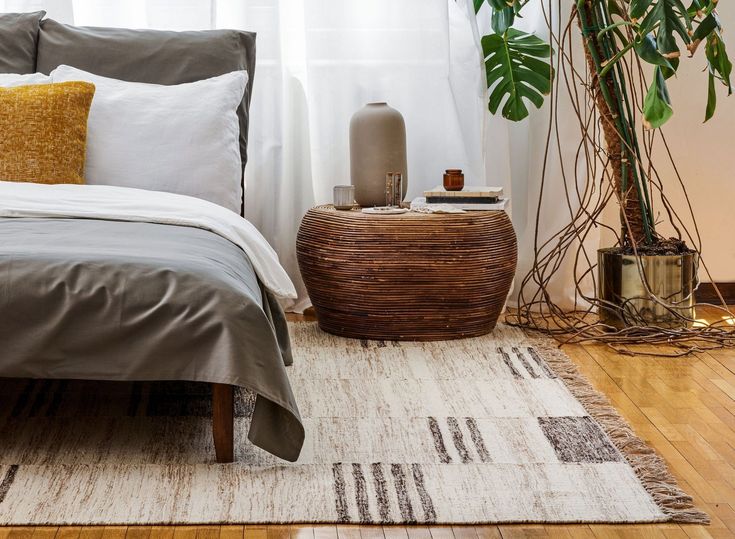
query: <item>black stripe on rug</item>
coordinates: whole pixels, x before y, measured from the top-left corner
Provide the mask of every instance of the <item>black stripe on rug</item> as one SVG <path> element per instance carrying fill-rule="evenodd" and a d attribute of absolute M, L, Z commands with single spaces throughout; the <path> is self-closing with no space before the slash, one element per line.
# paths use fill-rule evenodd
<path fill-rule="evenodd" d="M 381 463 L 372 463 L 371 466 L 379 513 L 381 522 L 390 522 L 390 508 L 387 489 L 386 482 Z"/>
<path fill-rule="evenodd" d="M 341 463 L 334 463 L 332 467 L 334 483 L 336 510 L 338 522 L 343 523 L 350 521 L 345 491 L 346 490 L 346 486 Z"/>
<path fill-rule="evenodd" d="M 490 462 L 491 458 L 475 418 L 468 417 L 464 420 L 469 431 L 479 457 L 482 462 Z"/>
<path fill-rule="evenodd" d="M 8 492 L 12 485 L 14 481 L 18 470 L 20 465 L 11 465 L 8 469 L 3 478 L 2 482 L 0 482 L 0 504 L 2 504 L 6 497 Z"/>
<path fill-rule="evenodd" d="M 450 432 L 451 432 L 453 441 L 461 460 L 464 465 L 473 461 L 464 442 L 464 438 L 459 423 L 455 417 L 448 417 L 447 422 Z"/>
<path fill-rule="evenodd" d="M 526 347 L 529 354 L 549 378 L 556 379 L 557 375 L 553 372 L 545 360 L 543 360 L 535 349 L 531 347 Z"/>
<path fill-rule="evenodd" d="M 433 417 L 429 417 L 428 420 L 430 430 L 432 435 L 435 447 L 441 463 L 447 464 L 453 462 L 447 451 L 439 425 L 437 420 Z"/>
<path fill-rule="evenodd" d="M 512 347 L 512 351 L 518 358 L 521 362 L 524 367 L 531 377 L 535 379 L 541 377 L 533 368 L 529 362 L 524 354 L 516 347 Z"/>
<path fill-rule="evenodd" d="M 422 506 L 424 514 L 424 523 L 432 523 L 436 522 L 436 511 L 432 500 L 425 486 L 423 472 L 420 464 L 414 463 L 412 466 L 412 470 L 414 481 Z"/>
<path fill-rule="evenodd" d="M 363 473 L 361 464 L 357 463 L 352 464 L 355 489 L 355 496 L 359 519 L 361 523 L 371 523 L 372 521 L 369 510 L 369 501 L 367 489 L 367 483 Z"/>
<path fill-rule="evenodd" d="M 391 471 L 394 478 L 394 482 L 399 506 L 403 522 L 410 524 L 415 524 L 416 520 L 407 489 L 406 476 L 405 472 L 400 464 L 391 464 Z"/>
<path fill-rule="evenodd" d="M 497 351 L 502 357 L 505 364 L 509 369 L 514 378 L 522 379 L 523 377 L 519 371 L 515 368 L 509 355 L 503 348 L 499 347 L 498 346 Z"/>

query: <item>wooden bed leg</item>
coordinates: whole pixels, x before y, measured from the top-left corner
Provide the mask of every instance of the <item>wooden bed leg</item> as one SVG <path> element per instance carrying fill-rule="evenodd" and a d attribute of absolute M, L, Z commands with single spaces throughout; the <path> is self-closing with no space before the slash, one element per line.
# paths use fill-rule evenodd
<path fill-rule="evenodd" d="M 230 463 L 234 461 L 234 387 L 230 385 L 212 383 L 213 392 L 212 399 L 213 421 L 213 434 L 216 456 L 217 463 Z"/>

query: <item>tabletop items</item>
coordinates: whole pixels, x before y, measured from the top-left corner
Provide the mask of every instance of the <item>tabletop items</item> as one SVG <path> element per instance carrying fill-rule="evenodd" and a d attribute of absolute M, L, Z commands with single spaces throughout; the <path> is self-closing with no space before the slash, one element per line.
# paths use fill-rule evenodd
<path fill-rule="evenodd" d="M 400 113 L 383 102 L 373 102 L 364 106 L 353 115 L 349 128 L 351 177 L 352 193 L 344 186 L 336 186 L 334 190 L 334 205 L 337 209 L 350 210 L 357 206 L 365 208 L 379 208 L 365 213 L 386 214 L 386 208 L 409 207 L 404 202 L 407 191 L 407 162 L 405 121 Z M 442 185 L 424 193 L 424 197 L 412 200 L 410 208 L 421 207 L 423 212 L 450 212 L 449 205 L 460 210 L 504 210 L 507 200 L 502 197 L 503 191 L 500 187 L 467 186 L 462 168 L 448 168 L 442 175 Z"/>
<path fill-rule="evenodd" d="M 339 210 L 350 210 L 364 206 L 361 212 L 376 215 L 385 215 L 403 213 L 407 211 L 426 213 L 458 213 L 475 210 L 500 211 L 506 210 L 509 199 L 503 196 L 503 188 L 491 186 L 465 186 L 462 169 L 447 169 L 443 176 L 443 184 L 426 191 L 423 197 L 416 197 L 408 204 L 403 202 L 406 191 L 405 175 L 398 171 L 389 171 L 385 173 L 385 182 L 383 186 L 383 206 L 376 202 L 369 204 L 361 203 L 357 200 L 359 189 L 354 185 L 339 185 L 334 187 L 333 206 Z"/>
<path fill-rule="evenodd" d="M 408 204 L 403 204 L 403 175 L 399 172 L 387 172 L 385 179 L 385 193 L 384 205 L 374 205 L 363 208 L 361 212 L 376 215 L 384 215 L 402 213 L 406 211 L 412 211 L 424 213 L 461 213 L 465 211 L 485 210 L 490 211 L 502 211 L 507 209 L 509 199 L 503 196 L 503 187 L 479 186 L 466 186 L 458 190 L 447 190 L 443 185 L 424 192 L 424 197 L 416 197 Z M 351 210 L 359 206 L 355 200 L 355 187 L 350 185 L 340 185 L 334 187 L 334 208 L 340 210 Z"/>

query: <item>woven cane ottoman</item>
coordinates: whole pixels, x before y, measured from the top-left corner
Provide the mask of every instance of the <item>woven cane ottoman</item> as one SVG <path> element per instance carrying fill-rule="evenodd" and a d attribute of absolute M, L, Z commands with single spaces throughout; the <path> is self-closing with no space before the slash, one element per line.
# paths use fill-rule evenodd
<path fill-rule="evenodd" d="M 517 257 L 517 243 L 512 225 L 505 211 L 475 211 L 458 214 L 427 214 L 412 212 L 396 215 L 369 215 L 356 210 L 341 211 L 329 206 L 319 206 L 308 211 L 302 221 L 297 238 L 297 254 L 299 267 L 315 310 L 319 326 L 326 332 L 345 337 L 382 340 L 445 340 L 484 335 L 493 329 L 502 310 L 515 272 Z"/>

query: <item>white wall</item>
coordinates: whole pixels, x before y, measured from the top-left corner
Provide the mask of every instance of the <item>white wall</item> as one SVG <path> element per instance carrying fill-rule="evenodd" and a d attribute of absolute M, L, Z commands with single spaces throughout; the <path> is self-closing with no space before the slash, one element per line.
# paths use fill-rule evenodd
<path fill-rule="evenodd" d="M 670 91 L 674 109 L 674 116 L 665 127 L 664 131 L 689 194 L 702 238 L 703 260 L 711 272 L 714 281 L 735 283 L 735 95 L 728 98 L 724 87 L 718 87 L 718 105 L 715 117 L 705 124 L 703 123 L 707 94 L 707 74 L 703 71 L 706 65 L 703 45 L 694 58 L 683 58 L 677 79 L 670 82 Z M 670 167 L 663 167 L 660 171 L 673 203 L 682 214 L 686 213 L 685 200 L 681 195 L 673 171 Z M 724 36 L 726 40 L 735 34 L 735 6 L 721 2 L 720 16 L 726 30 Z M 666 163 L 665 148 L 657 148 L 660 164 Z M 735 61 L 735 40 L 728 42 L 731 60 Z M 701 275 L 702 280 L 708 280 L 705 275 Z"/>
<path fill-rule="evenodd" d="M 668 82 L 675 115 L 664 127 L 663 132 L 689 197 L 702 241 L 702 260 L 711 274 L 711 279 L 702 267 L 699 276 L 702 281 L 735 282 L 735 167 L 735 95 L 728 97 L 724 86 L 718 86 L 718 105 L 716 115 L 708 123 L 703 123 L 707 96 L 707 83 L 706 63 L 703 44 L 694 58 L 683 57 L 678 77 Z M 695 230 L 682 188 L 662 143 L 655 146 L 653 163 L 662 178 L 665 194 L 692 234 Z M 735 6 L 724 6 L 721 12 L 723 25 L 731 32 L 726 32 L 725 38 L 735 31 Z M 619 228 L 619 216 L 617 208 L 610 205 L 604 213 L 603 221 L 614 228 Z M 613 234 L 603 230 L 600 244 L 606 246 L 615 241 Z M 671 226 L 659 225 L 656 230 L 664 236 L 675 235 Z M 668 217 L 659 203 L 655 201 L 658 220 L 668 221 Z M 730 46 L 730 56 L 735 62 L 735 40 Z"/>
<path fill-rule="evenodd" d="M 720 282 L 735 282 L 735 134 L 735 95 L 728 98 L 724 87 L 718 88 L 719 103 L 716 117 L 703 125 L 707 94 L 706 62 L 702 46 L 694 58 L 683 57 L 678 78 L 669 82 L 675 113 L 663 130 L 689 195 L 702 238 L 703 261 L 710 270 L 713 280 Z M 533 235 L 541 171 L 540 164 L 547 133 L 549 102 L 541 111 L 532 111 L 531 118 L 516 124 L 507 123 L 510 134 L 513 221 L 519 241 L 519 276 L 524 276 L 533 262 Z M 542 219 L 544 225 L 540 231 L 542 242 L 568 223 L 569 216 L 564 204 L 560 207 L 557 201 L 564 195 L 560 173 L 560 162 L 564 162 L 569 176 L 579 135 L 576 120 L 559 123 L 563 157 L 558 159 L 553 143 L 547 171 Z M 656 150 L 654 162 L 662 178 L 667 196 L 682 217 L 688 217 L 688 209 L 673 169 L 669 166 L 665 148 L 659 146 Z M 568 260 L 555 274 L 550 288 L 555 301 L 562 306 L 571 306 L 572 261 Z M 721 2 L 720 15 L 726 29 L 725 38 L 735 35 L 735 6 Z M 586 241 L 591 253 L 599 246 L 610 246 L 615 237 L 598 228 Z M 527 27 L 545 37 L 545 22 L 539 17 L 534 21 L 532 9 L 524 20 Z M 611 204 L 603 218 L 605 222 L 619 229 L 618 209 Z M 560 120 L 572 112 L 564 97 L 565 90 L 562 85 L 560 99 Z M 564 0 L 563 21 L 574 1 Z M 585 69 L 583 56 L 577 53 L 578 69 Z M 490 183 L 501 182 L 491 170 L 488 175 Z M 497 142 L 489 136 L 488 148 L 497 149 Z M 735 60 L 735 37 L 730 46 L 730 55 Z M 658 230 L 663 234 L 674 234 L 661 225 Z M 490 169 L 495 166 L 495 159 L 489 159 Z M 709 280 L 702 270 L 701 280 Z M 691 219 L 685 219 L 690 230 Z M 667 219 L 665 212 L 659 219 Z M 576 51 L 582 50 L 579 42 Z"/>

